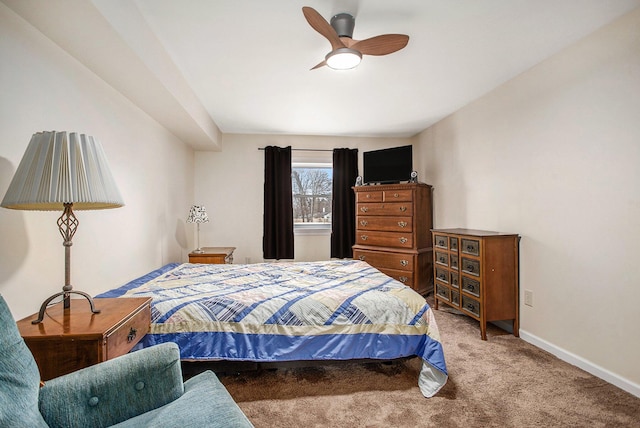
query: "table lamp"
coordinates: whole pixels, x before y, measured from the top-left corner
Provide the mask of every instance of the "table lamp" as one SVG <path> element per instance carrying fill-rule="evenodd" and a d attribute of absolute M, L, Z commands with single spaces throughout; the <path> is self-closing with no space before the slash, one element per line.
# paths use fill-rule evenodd
<path fill-rule="evenodd" d="M 200 232 L 200 224 L 203 223 L 209 222 L 206 210 L 204 206 L 193 205 L 190 210 L 187 220 L 188 223 L 197 223 L 197 249 L 192 252 L 197 253 L 202 253 L 205 252 L 201 249 L 199 236 Z"/>

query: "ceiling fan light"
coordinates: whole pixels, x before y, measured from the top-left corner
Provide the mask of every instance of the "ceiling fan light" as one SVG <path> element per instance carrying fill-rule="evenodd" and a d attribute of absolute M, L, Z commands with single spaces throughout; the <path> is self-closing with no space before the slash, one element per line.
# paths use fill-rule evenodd
<path fill-rule="evenodd" d="M 325 58 L 327 64 L 331 68 L 337 70 L 345 70 L 350 69 L 356 67 L 360 63 L 362 56 L 360 52 L 354 49 L 346 48 L 339 48 L 329 53 Z"/>

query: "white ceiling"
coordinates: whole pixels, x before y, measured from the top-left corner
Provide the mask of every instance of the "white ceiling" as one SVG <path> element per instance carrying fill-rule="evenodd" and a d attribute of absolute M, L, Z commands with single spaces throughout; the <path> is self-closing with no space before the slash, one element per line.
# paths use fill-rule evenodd
<path fill-rule="evenodd" d="M 590 33 L 640 5 L 640 0 L 344 0 L 73 0 L 1 0 L 186 141 L 191 139 L 196 148 L 217 148 L 221 133 L 239 133 L 407 137 L 415 134 Z M 407 48 L 387 56 L 366 56 L 356 69 L 339 72 L 326 67 L 310 71 L 330 51 L 330 43 L 311 28 L 302 15 L 301 6 L 311 6 L 328 20 L 334 14 L 347 11 L 356 17 L 354 39 L 363 39 L 386 33 L 399 33 L 411 36 Z M 63 29 L 55 27 L 62 13 L 75 24 Z"/>

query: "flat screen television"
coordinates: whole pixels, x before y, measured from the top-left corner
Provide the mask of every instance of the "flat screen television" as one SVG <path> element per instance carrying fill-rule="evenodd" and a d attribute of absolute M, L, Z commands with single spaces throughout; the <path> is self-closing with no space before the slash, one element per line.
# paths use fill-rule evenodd
<path fill-rule="evenodd" d="M 386 183 L 396 183 L 410 180 L 413 168 L 412 161 L 412 146 L 408 145 L 399 147 L 363 152 L 363 165 L 364 173 L 363 180 L 365 184 Z"/>

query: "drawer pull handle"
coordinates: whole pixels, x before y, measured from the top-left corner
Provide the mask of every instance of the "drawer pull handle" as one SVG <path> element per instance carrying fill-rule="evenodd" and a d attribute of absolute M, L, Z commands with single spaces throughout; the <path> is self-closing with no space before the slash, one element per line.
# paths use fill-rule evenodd
<path fill-rule="evenodd" d="M 365 198 L 366 197 L 368 199 L 372 196 L 370 194 L 366 194 Z"/>
<path fill-rule="evenodd" d="M 402 276 L 398 278 L 400 282 L 405 283 L 408 281 L 408 277 L 404 276 Z"/>
<path fill-rule="evenodd" d="M 400 264 L 403 266 L 407 266 L 409 264 L 408 260 L 400 260 Z"/>
<path fill-rule="evenodd" d="M 446 246 L 445 245 L 445 241 L 441 240 L 439 242 L 438 240 L 438 245 L 442 247 Z"/>
<path fill-rule="evenodd" d="M 402 238 L 399 238 L 400 243 L 404 244 L 405 243 L 409 240 L 408 239 L 404 237 L 400 237 Z"/>
<path fill-rule="evenodd" d="M 363 212 L 367 212 L 368 211 L 368 207 L 364 206 L 359 209 Z"/>
<path fill-rule="evenodd" d="M 408 223 L 403 221 L 399 221 L 398 224 L 399 227 L 403 228 L 407 226 L 408 224 Z"/>
<path fill-rule="evenodd" d="M 127 337 L 127 342 L 131 342 L 132 341 L 136 338 L 137 334 L 137 329 L 131 327 L 129 333 Z"/>
<path fill-rule="evenodd" d="M 446 259 L 444 257 L 440 257 L 439 261 L 442 263 L 445 263 Z"/>
<path fill-rule="evenodd" d="M 406 206 L 402 206 L 399 208 L 401 212 L 405 212 L 407 209 L 407 207 Z"/>
<path fill-rule="evenodd" d="M 474 271 L 474 269 L 473 265 L 468 265 L 466 268 L 467 271 L 472 272 Z"/>
<path fill-rule="evenodd" d="M 359 258 L 360 261 L 365 261 L 365 257 L 366 258 L 364 255 L 360 255 Z"/>
<path fill-rule="evenodd" d="M 368 225 L 368 221 L 364 220 L 361 220 L 360 223 L 361 226 L 366 226 Z"/>
<path fill-rule="evenodd" d="M 445 274 L 441 274 L 437 277 L 440 277 L 438 278 L 444 281 L 446 281 L 446 276 Z"/>
<path fill-rule="evenodd" d="M 399 194 L 398 193 L 394 193 L 393 197 L 394 195 L 394 198 L 398 198 L 399 196 Z"/>
<path fill-rule="evenodd" d="M 473 304 L 467 304 L 466 307 L 469 311 L 474 312 L 475 309 Z"/>
<path fill-rule="evenodd" d="M 475 286 L 472 284 L 467 284 L 467 287 L 466 285 L 467 290 L 471 292 L 475 292 Z"/>
<path fill-rule="evenodd" d="M 368 237 L 367 235 L 361 235 L 361 240 L 365 241 L 369 238 Z"/>

